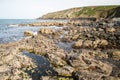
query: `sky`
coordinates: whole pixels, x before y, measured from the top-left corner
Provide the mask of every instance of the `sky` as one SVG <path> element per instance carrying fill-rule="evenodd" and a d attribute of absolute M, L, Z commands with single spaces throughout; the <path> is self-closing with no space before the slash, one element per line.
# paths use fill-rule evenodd
<path fill-rule="evenodd" d="M 71 8 L 76 7 L 90 6 L 99 5 L 120 5 L 120 0 L 0 0 L 0 19 L 34 19 L 39 17 L 47 13 L 57 11 Z"/>

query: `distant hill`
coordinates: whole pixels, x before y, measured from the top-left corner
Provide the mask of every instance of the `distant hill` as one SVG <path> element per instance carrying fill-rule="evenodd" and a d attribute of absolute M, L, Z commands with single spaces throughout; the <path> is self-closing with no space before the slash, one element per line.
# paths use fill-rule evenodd
<path fill-rule="evenodd" d="M 65 18 L 63 19 L 74 18 L 82 18 L 80 17 L 87 18 L 91 17 L 100 18 L 107 18 L 120 17 L 120 6 L 91 6 L 89 7 L 85 7 L 73 8 L 65 10 L 55 12 L 49 13 L 45 15 L 44 15 L 41 17 L 39 18 L 46 19 L 62 19 Z"/>

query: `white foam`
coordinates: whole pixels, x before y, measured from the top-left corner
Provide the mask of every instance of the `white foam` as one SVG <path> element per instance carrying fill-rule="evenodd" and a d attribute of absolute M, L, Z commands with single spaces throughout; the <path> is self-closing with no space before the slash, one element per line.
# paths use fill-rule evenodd
<path fill-rule="evenodd" d="M 37 35 L 38 33 L 39 32 L 34 32 L 34 35 Z"/>
<path fill-rule="evenodd" d="M 20 25 L 16 24 L 12 24 L 8 26 L 12 27 L 18 27 Z"/>

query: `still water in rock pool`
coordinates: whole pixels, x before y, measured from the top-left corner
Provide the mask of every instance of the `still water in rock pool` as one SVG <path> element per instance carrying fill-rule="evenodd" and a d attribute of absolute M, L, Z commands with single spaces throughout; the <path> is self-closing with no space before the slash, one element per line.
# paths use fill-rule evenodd
<path fill-rule="evenodd" d="M 39 80 L 41 76 L 49 76 L 56 75 L 56 73 L 53 68 L 49 61 L 47 61 L 49 60 L 41 56 L 31 53 L 30 53 L 27 51 L 23 51 L 23 54 L 33 59 L 34 63 L 35 62 L 37 66 L 35 69 L 31 70 L 28 71 L 27 69 L 27 73 L 35 80 Z"/>

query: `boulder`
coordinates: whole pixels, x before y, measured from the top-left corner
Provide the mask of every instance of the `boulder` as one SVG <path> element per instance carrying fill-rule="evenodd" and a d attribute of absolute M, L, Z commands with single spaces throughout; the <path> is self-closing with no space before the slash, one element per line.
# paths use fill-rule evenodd
<path fill-rule="evenodd" d="M 115 32 L 115 28 L 111 27 L 105 29 L 107 30 L 105 31 L 110 32 Z"/>
<path fill-rule="evenodd" d="M 102 41 L 101 39 L 99 45 L 102 46 L 107 46 L 108 45 L 108 41 L 103 39 Z"/>
<path fill-rule="evenodd" d="M 94 42 L 90 40 L 86 40 L 85 42 L 84 40 L 83 47 L 89 47 L 87 48 L 92 47 L 92 42 Z"/>
<path fill-rule="evenodd" d="M 54 34 L 56 32 L 52 29 L 48 28 L 41 28 L 39 32 L 42 34 Z"/>
<path fill-rule="evenodd" d="M 67 58 L 66 57 L 66 54 L 65 53 L 61 51 L 62 52 L 56 52 L 55 55 L 63 59 Z"/>
<path fill-rule="evenodd" d="M 34 32 L 32 31 L 26 30 L 24 33 L 25 36 L 33 36 L 34 34 Z"/>
<path fill-rule="evenodd" d="M 112 57 L 116 59 L 120 60 L 120 50 L 114 50 L 112 53 Z"/>
<path fill-rule="evenodd" d="M 75 35 L 72 37 L 72 40 L 77 40 L 79 38 L 79 34 Z"/>
<path fill-rule="evenodd" d="M 61 68 L 57 68 L 55 71 L 59 74 L 57 75 L 67 76 L 71 76 L 73 71 L 75 70 L 73 67 L 69 66 L 65 66 Z"/>
<path fill-rule="evenodd" d="M 93 41 L 92 40 L 88 40 L 82 41 L 84 40 L 79 40 L 73 44 L 73 48 L 82 48 L 80 47 L 86 48 L 90 48 L 103 47 L 107 46 L 109 44 L 107 40 L 103 39 L 97 39 Z"/>
<path fill-rule="evenodd" d="M 47 54 L 48 58 L 52 64 L 56 67 L 61 66 L 63 66 L 67 63 L 65 61 L 56 55 L 54 54 Z"/>
<path fill-rule="evenodd" d="M 107 40 L 103 39 L 95 39 L 97 40 L 93 41 L 93 45 L 92 45 L 94 48 L 99 47 L 103 47 L 108 45 L 109 44 Z"/>
<path fill-rule="evenodd" d="M 75 42 L 72 47 L 75 48 L 80 48 L 83 44 L 83 40 L 79 40 Z"/>
<path fill-rule="evenodd" d="M 100 42 L 100 39 L 95 39 L 97 40 L 93 41 L 93 47 L 96 48 Z"/>

